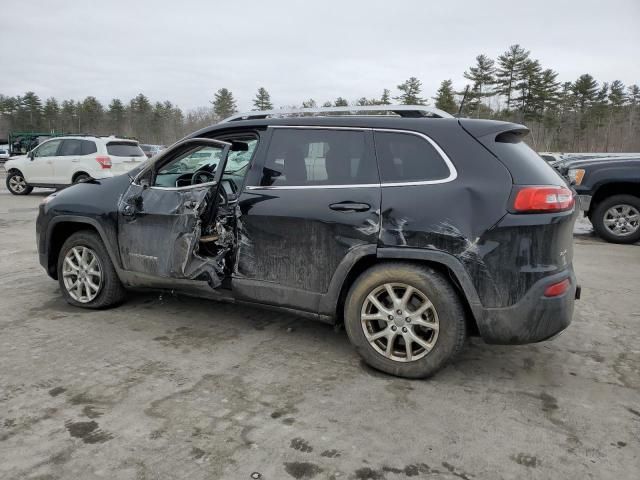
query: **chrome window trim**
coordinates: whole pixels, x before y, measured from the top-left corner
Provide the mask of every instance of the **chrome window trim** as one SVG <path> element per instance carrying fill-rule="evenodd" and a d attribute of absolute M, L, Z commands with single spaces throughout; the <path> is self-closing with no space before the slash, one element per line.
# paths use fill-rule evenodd
<path fill-rule="evenodd" d="M 192 185 L 188 185 L 180 187 L 172 187 L 152 186 L 147 187 L 153 190 L 159 190 L 180 191 L 187 190 L 202 187 L 208 187 L 217 185 L 217 182 L 213 181 L 214 182 L 208 182 Z"/>
<path fill-rule="evenodd" d="M 373 128 L 374 131 L 388 132 L 410 134 L 418 136 L 424 139 L 433 147 L 443 160 L 449 169 L 449 174 L 446 178 L 434 180 L 429 180 L 405 182 L 382 182 L 382 187 L 410 186 L 419 185 L 428 185 L 446 183 L 450 182 L 456 179 L 458 174 L 454 165 L 448 156 L 440 146 L 432 139 L 428 136 L 420 132 L 399 129 L 395 129 Z"/>
<path fill-rule="evenodd" d="M 436 151 L 445 163 L 449 171 L 449 175 L 443 179 L 405 182 L 384 182 L 372 184 L 318 185 L 282 186 L 245 186 L 245 190 L 291 190 L 314 189 L 366 188 L 377 187 L 392 187 L 413 186 L 438 184 L 451 182 L 457 178 L 457 170 L 448 156 L 438 144 L 428 136 L 420 132 L 410 130 L 381 128 L 361 127 L 323 126 L 277 125 L 271 125 L 267 129 L 308 129 L 331 130 L 372 131 L 389 132 L 415 135 L 420 137 L 427 141 Z"/>
<path fill-rule="evenodd" d="M 248 190 L 291 190 L 314 189 L 323 189 L 366 188 L 378 187 L 382 186 L 378 183 L 373 184 L 355 184 L 333 185 L 317 185 L 283 186 L 246 186 L 245 189 Z"/>

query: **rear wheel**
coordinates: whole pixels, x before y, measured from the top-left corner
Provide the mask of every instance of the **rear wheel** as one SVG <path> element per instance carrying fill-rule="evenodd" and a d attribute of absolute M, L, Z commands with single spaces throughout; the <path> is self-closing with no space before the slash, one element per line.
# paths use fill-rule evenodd
<path fill-rule="evenodd" d="M 634 243 L 640 240 L 640 198 L 632 195 L 614 195 L 604 200 L 598 204 L 591 216 L 591 219 L 595 230 L 600 237 L 612 243 L 621 243 L 625 244 Z"/>
<path fill-rule="evenodd" d="M 431 268 L 409 263 L 389 263 L 373 267 L 362 274 L 356 281 L 349 292 L 345 305 L 345 326 L 350 339 L 358 352 L 369 365 L 384 372 L 407 378 L 422 378 L 430 376 L 448 363 L 462 348 L 466 334 L 465 312 L 455 289 L 443 275 Z"/>
<path fill-rule="evenodd" d="M 91 178 L 88 174 L 84 173 L 80 173 L 76 175 L 73 180 L 73 184 L 75 184 L 87 181 L 91 179 Z"/>
<path fill-rule="evenodd" d="M 67 302 L 75 306 L 96 309 L 109 307 L 120 303 L 124 298 L 125 292 L 109 256 L 99 236 L 95 233 L 88 231 L 82 231 L 73 234 L 66 240 L 61 249 L 58 257 L 57 270 L 60 287 Z"/>
<path fill-rule="evenodd" d="M 18 195 L 25 195 L 30 194 L 34 187 L 29 186 L 26 181 L 22 173 L 18 171 L 13 171 L 8 174 L 6 178 L 6 185 L 11 194 Z"/>

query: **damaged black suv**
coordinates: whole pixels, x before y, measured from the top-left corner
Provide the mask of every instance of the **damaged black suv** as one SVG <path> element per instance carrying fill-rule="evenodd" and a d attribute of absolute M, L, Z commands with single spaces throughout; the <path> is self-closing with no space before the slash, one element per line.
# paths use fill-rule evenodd
<path fill-rule="evenodd" d="M 578 289 L 572 266 L 572 230 L 576 214 L 573 195 L 562 178 L 522 141 L 528 130 L 520 125 L 494 121 L 458 119 L 429 107 L 387 106 L 295 111 L 249 112 L 199 131 L 125 175 L 77 184 L 43 200 L 37 223 L 39 260 L 51 277 L 58 280 L 67 302 L 80 307 L 103 308 L 122 302 L 127 288 L 166 289 L 215 299 L 272 306 L 331 323 L 343 322 L 351 342 L 367 363 L 380 370 L 405 377 L 427 377 L 443 366 L 461 349 L 468 334 L 478 334 L 489 343 L 518 344 L 543 341 L 569 326 Z"/>

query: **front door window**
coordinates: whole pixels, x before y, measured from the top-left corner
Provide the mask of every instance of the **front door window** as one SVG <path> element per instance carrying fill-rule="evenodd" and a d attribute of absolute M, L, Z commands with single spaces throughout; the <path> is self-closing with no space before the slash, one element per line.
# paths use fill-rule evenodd
<path fill-rule="evenodd" d="M 205 183 L 214 182 L 216 169 L 223 159 L 224 146 L 208 146 L 199 146 L 187 149 L 172 160 L 158 169 L 153 182 L 153 186 L 158 187 L 183 187 Z"/>
<path fill-rule="evenodd" d="M 34 152 L 34 157 L 51 157 L 56 155 L 59 146 L 62 140 L 51 140 L 40 145 Z"/>

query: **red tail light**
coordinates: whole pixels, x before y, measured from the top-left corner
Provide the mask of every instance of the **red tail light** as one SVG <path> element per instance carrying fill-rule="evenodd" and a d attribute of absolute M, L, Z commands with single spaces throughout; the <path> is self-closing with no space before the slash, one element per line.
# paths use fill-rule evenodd
<path fill-rule="evenodd" d="M 551 285 L 546 288 L 544 292 L 544 297 L 553 297 L 561 295 L 569 289 L 570 285 L 570 279 L 566 279 L 562 281 Z"/>
<path fill-rule="evenodd" d="M 556 212 L 571 209 L 574 204 L 574 199 L 572 191 L 565 187 L 535 186 L 533 187 L 525 187 L 518 191 L 514 201 L 514 210 L 520 213 L 533 212 Z"/>
<path fill-rule="evenodd" d="M 97 155 L 96 160 L 100 165 L 102 169 L 110 169 L 112 165 L 111 160 L 109 156 L 98 156 Z"/>

